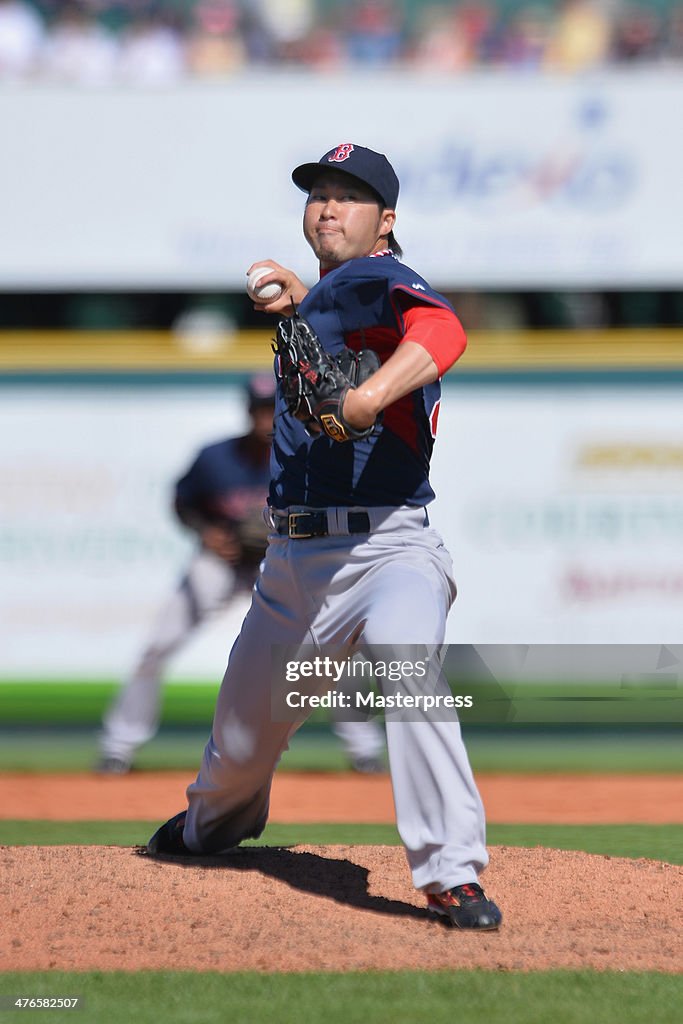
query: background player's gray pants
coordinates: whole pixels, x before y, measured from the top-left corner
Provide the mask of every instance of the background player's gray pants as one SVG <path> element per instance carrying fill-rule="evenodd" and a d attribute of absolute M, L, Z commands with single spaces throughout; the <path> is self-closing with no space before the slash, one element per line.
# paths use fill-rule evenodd
<path fill-rule="evenodd" d="M 188 641 L 197 627 L 208 618 L 225 609 L 238 593 L 244 594 L 251 586 L 255 569 L 237 570 L 211 551 L 198 548 L 177 588 L 158 615 L 147 644 L 135 668 L 124 684 L 115 701 L 104 717 L 100 745 L 102 758 L 115 758 L 129 763 L 138 747 L 149 741 L 156 734 L 159 725 L 162 684 L 169 660 Z M 333 722 L 333 727 L 352 761 L 378 758 L 384 748 L 384 737 L 381 728 L 374 722 Z"/>
<path fill-rule="evenodd" d="M 438 647 L 444 642 L 446 616 L 455 593 L 450 559 L 437 532 L 425 526 L 424 510 L 369 510 L 374 531 L 368 537 L 336 536 L 299 541 L 272 537 L 251 606 L 232 651 L 217 703 L 213 729 L 197 780 L 188 789 L 189 808 L 184 834 L 186 844 L 194 851 L 216 852 L 261 832 L 267 821 L 272 774 L 295 726 L 274 720 L 271 711 L 272 645 L 342 645 L 357 636 L 369 645 L 423 645 Z M 475 879 L 488 862 L 483 807 L 473 779 L 456 716 L 446 721 L 390 721 L 387 725 L 387 740 L 398 828 L 416 887 L 438 892 Z"/>
<path fill-rule="evenodd" d="M 104 718 L 101 750 L 104 757 L 114 757 L 129 761 L 137 747 L 150 740 L 156 733 L 159 723 L 162 678 L 170 657 L 183 646 L 200 623 L 226 606 L 234 596 L 240 585 L 238 573 L 227 563 L 211 551 L 200 547 L 193 557 L 176 590 L 159 612 L 147 644 L 139 661 Z"/>

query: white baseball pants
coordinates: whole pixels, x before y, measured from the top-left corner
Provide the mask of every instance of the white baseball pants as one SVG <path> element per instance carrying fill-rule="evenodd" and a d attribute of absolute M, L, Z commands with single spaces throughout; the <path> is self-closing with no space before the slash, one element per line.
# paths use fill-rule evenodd
<path fill-rule="evenodd" d="M 217 852 L 237 845 L 242 839 L 259 835 L 266 824 L 273 773 L 295 725 L 274 720 L 271 711 L 272 645 L 346 645 L 354 636 L 369 645 L 443 645 L 447 613 L 455 596 L 451 560 L 438 533 L 426 525 L 425 509 L 368 509 L 372 531 L 369 535 L 343 535 L 345 509 L 331 510 L 338 518 L 339 535 L 299 540 L 271 536 L 267 555 L 240 633 L 234 645 L 218 697 L 212 732 L 196 782 L 187 789 L 189 807 L 184 834 L 185 844 L 194 852 Z M 455 713 L 447 720 L 387 721 L 386 733 L 397 824 L 416 888 L 438 892 L 476 879 L 487 863 L 484 811 L 471 770 Z"/>

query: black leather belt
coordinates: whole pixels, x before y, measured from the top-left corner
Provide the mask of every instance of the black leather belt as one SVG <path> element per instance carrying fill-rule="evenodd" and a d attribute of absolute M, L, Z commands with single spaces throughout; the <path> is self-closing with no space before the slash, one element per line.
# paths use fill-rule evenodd
<path fill-rule="evenodd" d="M 292 512 L 287 515 L 280 515 L 273 513 L 274 531 L 281 536 L 286 536 L 292 539 L 306 539 L 330 535 L 327 510 Z M 368 513 L 364 511 L 349 511 L 348 516 L 348 528 L 345 534 L 358 534 L 370 532 L 370 522 Z"/>

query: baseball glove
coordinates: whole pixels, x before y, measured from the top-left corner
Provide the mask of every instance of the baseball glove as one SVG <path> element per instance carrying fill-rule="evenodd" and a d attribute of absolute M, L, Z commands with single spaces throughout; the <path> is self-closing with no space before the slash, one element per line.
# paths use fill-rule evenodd
<path fill-rule="evenodd" d="M 380 366 L 380 359 L 374 351 L 366 349 L 358 353 L 346 347 L 335 358 L 325 351 L 311 325 L 296 313 L 278 323 L 277 337 L 272 346 L 277 356 L 277 375 L 289 413 L 304 423 L 309 433 L 323 432 L 333 440 L 339 442 L 360 440 L 369 436 L 374 429 L 375 423 L 363 430 L 354 429 L 345 419 L 342 412 L 344 400 L 348 391 L 357 387 L 371 376 Z"/>
<path fill-rule="evenodd" d="M 235 531 L 241 550 L 241 561 L 248 565 L 258 565 L 264 556 L 268 537 L 268 529 L 263 518 L 263 509 L 251 512 L 236 524 Z"/>

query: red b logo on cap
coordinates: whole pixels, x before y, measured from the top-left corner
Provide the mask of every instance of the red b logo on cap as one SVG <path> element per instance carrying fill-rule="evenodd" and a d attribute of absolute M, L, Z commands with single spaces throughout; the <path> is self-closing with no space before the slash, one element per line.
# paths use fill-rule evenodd
<path fill-rule="evenodd" d="M 354 148 L 353 144 L 347 144 L 340 144 L 332 155 L 328 157 L 328 162 L 343 162 L 349 157 Z"/>

